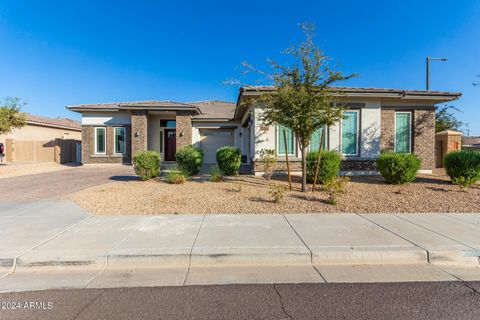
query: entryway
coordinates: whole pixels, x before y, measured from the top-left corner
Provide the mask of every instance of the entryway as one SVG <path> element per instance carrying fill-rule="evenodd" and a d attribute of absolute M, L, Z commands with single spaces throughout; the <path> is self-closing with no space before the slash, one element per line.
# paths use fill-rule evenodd
<path fill-rule="evenodd" d="M 164 129 L 164 143 L 165 147 L 164 151 L 165 151 L 164 157 L 164 161 L 175 161 L 176 147 L 176 129 Z"/>

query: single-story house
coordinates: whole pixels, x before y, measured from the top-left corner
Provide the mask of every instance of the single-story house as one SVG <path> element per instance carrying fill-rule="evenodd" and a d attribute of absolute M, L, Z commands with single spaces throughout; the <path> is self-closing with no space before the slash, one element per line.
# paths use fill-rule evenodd
<path fill-rule="evenodd" d="M 174 163 L 176 150 L 183 146 L 192 144 L 200 146 L 205 152 L 204 164 L 215 164 L 215 150 L 224 145 L 233 145 L 241 150 L 243 167 L 254 173 L 262 173 L 260 154 L 262 149 L 275 149 L 278 158 L 277 171 L 285 170 L 285 160 L 287 151 L 293 172 L 300 170 L 300 151 L 293 135 L 288 128 L 277 126 L 266 128 L 261 123 L 262 106 L 258 99 L 262 92 L 274 90 L 273 86 L 248 86 L 241 88 L 236 103 L 215 100 L 198 102 L 144 101 L 73 105 L 66 108 L 82 113 L 82 160 L 83 164 L 102 163 L 130 163 L 132 154 L 140 150 L 153 150 L 160 153 L 164 162 Z M 346 173 L 366 174 L 375 172 L 375 160 L 382 150 L 393 150 L 399 152 L 414 152 L 421 157 L 423 172 L 430 172 L 435 166 L 435 105 L 460 98 L 461 93 L 374 88 L 334 87 L 339 102 L 347 107 L 344 113 L 344 119 L 335 125 L 324 129 L 326 134 L 325 148 L 338 151 L 343 155 L 342 170 Z M 318 150 L 321 130 L 312 137 L 311 150 Z M 286 146 L 283 137 L 283 129 L 287 134 Z"/>
<path fill-rule="evenodd" d="M 58 140 L 62 141 L 62 147 L 70 149 L 74 149 L 74 141 L 80 143 L 82 128 L 80 122 L 66 118 L 54 118 L 29 114 L 26 114 L 26 126 L 14 129 L 9 133 L 0 135 L 0 143 L 4 144 L 7 161 L 48 161 L 64 163 L 66 162 L 75 161 L 74 150 L 72 150 L 73 155 L 58 157 L 55 153 L 54 148 Z M 73 147 L 65 147 L 65 141 L 70 141 Z"/>

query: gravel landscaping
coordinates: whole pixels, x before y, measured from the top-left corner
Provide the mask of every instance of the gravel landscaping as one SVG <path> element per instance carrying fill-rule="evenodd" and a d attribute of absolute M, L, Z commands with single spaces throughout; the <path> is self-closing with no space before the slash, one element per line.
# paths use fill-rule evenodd
<path fill-rule="evenodd" d="M 465 191 L 460 191 L 458 187 L 451 184 L 442 170 L 432 175 L 420 175 L 416 182 L 407 185 L 397 186 L 385 184 L 381 176 L 353 177 L 336 205 L 325 204 L 328 195 L 322 191 L 303 193 L 299 192 L 299 178 L 294 176 L 293 191 L 285 193 L 284 201 L 278 204 L 273 202 L 270 193 L 270 184 L 279 184 L 288 185 L 285 178 L 278 178 L 268 181 L 260 177 L 242 176 L 227 178 L 225 182 L 209 182 L 207 177 L 198 177 L 182 185 L 169 185 L 161 178 L 148 181 L 118 181 L 86 189 L 71 195 L 70 198 L 90 212 L 98 214 L 145 214 L 216 213 L 328 213 L 345 212 L 368 213 L 437 212 L 480 212 L 480 185 L 476 185 Z"/>

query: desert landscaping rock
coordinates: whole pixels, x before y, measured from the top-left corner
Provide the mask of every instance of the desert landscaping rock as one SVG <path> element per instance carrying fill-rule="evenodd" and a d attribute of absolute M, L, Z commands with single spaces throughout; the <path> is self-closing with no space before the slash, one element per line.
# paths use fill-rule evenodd
<path fill-rule="evenodd" d="M 182 185 L 169 185 L 161 178 L 144 182 L 138 181 L 118 181 L 83 190 L 70 196 L 71 199 L 90 212 L 98 214 L 137 214 L 232 213 L 333 213 L 339 212 L 370 213 L 394 213 L 417 212 L 429 213 L 438 212 L 480 212 L 480 184 L 463 191 L 449 182 L 449 178 L 441 170 L 432 175 L 420 175 L 415 183 L 404 185 L 387 185 L 381 176 L 352 177 L 343 195 L 339 197 L 338 205 L 326 205 L 327 194 L 323 191 L 300 193 L 299 177 L 294 177 L 293 191 L 287 191 L 283 202 L 279 204 L 273 202 L 270 193 L 270 185 L 281 184 L 287 187 L 286 178 L 278 178 L 268 181 L 260 177 L 246 176 L 231 177 L 220 183 L 209 182 L 207 177 L 198 177 Z"/>

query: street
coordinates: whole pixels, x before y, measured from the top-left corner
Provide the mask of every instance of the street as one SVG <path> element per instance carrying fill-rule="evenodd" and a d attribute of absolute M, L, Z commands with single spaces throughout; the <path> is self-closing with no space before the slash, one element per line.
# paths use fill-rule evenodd
<path fill-rule="evenodd" d="M 480 282 L 414 282 L 409 283 L 333 284 L 301 284 L 198 286 L 102 289 L 58 290 L 0 294 L 1 307 L 0 319 L 203 319 L 369 319 L 410 319 L 460 319 L 464 320 L 480 318 Z M 7 311 L 3 308 L 6 303 L 20 303 L 21 309 Z M 33 309 L 24 308 L 25 301 Z M 41 307 L 47 310 L 34 310 Z"/>

